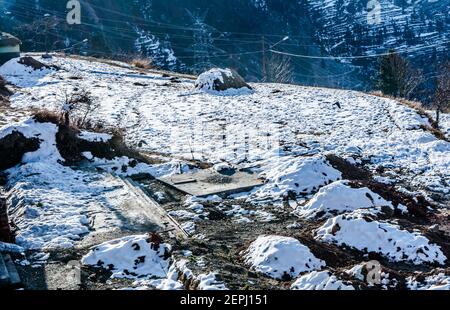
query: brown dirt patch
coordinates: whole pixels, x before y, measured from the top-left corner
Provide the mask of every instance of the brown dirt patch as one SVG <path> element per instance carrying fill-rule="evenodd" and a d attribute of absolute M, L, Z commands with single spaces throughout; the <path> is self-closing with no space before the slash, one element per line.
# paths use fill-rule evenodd
<path fill-rule="evenodd" d="M 33 68 L 34 70 L 51 69 L 55 70 L 59 70 L 59 67 L 52 65 L 50 66 L 43 63 L 39 61 L 32 57 L 28 56 L 24 56 L 19 59 L 18 63 Z"/>

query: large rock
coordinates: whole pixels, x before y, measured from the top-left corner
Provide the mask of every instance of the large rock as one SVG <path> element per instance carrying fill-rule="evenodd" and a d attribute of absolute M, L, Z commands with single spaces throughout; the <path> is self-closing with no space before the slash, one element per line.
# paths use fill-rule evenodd
<path fill-rule="evenodd" d="M 200 90 L 211 91 L 223 91 L 231 89 L 239 89 L 243 88 L 252 89 L 236 71 L 231 69 L 226 69 L 214 68 L 210 70 L 201 74 L 198 78 L 195 83 L 195 87 Z"/>

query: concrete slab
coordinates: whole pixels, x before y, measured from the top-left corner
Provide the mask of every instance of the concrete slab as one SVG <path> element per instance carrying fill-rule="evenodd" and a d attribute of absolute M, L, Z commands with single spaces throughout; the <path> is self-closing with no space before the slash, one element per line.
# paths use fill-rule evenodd
<path fill-rule="evenodd" d="M 141 209 L 142 213 L 149 217 L 152 221 L 162 228 L 161 230 L 167 232 L 172 238 L 181 239 L 185 239 L 189 237 L 189 236 L 175 219 L 168 215 L 164 208 L 163 208 L 155 201 L 145 193 L 139 185 L 139 184 L 128 178 L 126 179 L 122 179 L 125 185 L 131 193 L 132 193 L 139 199 L 142 206 Z"/>
<path fill-rule="evenodd" d="M 16 268 L 14 262 L 9 254 L 5 254 L 7 255 L 4 255 L 4 261 L 9 274 L 9 283 L 11 287 L 16 287 L 20 286 L 21 282 L 21 280 Z"/>
<path fill-rule="evenodd" d="M 123 237 L 128 235 L 158 232 L 165 236 L 176 238 L 186 238 L 186 233 L 180 229 L 179 225 L 174 224 L 162 208 L 141 189 L 139 185 L 130 179 L 124 179 L 105 172 L 105 178 L 115 184 L 119 181 L 122 184 L 117 187 L 125 189 L 126 194 L 120 197 L 120 202 L 113 205 L 109 205 L 110 212 L 104 212 L 102 206 L 97 213 L 95 211 L 88 213 L 91 219 L 90 224 L 91 230 L 89 234 L 83 237 L 83 239 L 75 245 L 78 250 L 87 250 L 91 247 L 110 240 Z"/>
<path fill-rule="evenodd" d="M 263 180 L 259 178 L 257 174 L 244 171 L 237 171 L 225 174 L 219 173 L 211 169 L 206 170 L 202 170 L 196 173 L 176 175 L 157 179 L 167 185 L 175 188 L 185 193 L 193 196 L 202 197 L 213 195 L 230 194 L 249 191 L 258 186 L 263 185 Z"/>

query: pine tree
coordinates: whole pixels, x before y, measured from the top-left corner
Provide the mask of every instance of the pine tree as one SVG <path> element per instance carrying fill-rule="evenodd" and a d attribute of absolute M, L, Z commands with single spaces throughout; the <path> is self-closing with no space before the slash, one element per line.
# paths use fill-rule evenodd
<path fill-rule="evenodd" d="M 415 89 L 423 82 L 423 76 L 421 72 L 412 68 L 406 59 L 402 58 L 395 50 L 390 50 L 388 54 L 380 57 L 379 68 L 376 87 L 384 94 L 396 97 L 410 98 Z"/>
<path fill-rule="evenodd" d="M 377 83 L 377 88 L 383 92 L 381 93 L 388 95 L 397 96 L 398 94 L 399 87 L 396 75 L 394 63 L 399 64 L 397 65 L 403 66 L 404 64 L 402 60 L 394 50 L 390 50 L 388 55 L 382 56 L 379 62 L 379 69 Z"/>

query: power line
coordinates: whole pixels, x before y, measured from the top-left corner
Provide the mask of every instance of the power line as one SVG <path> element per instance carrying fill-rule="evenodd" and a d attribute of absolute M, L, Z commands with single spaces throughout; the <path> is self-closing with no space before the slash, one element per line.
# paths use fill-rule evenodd
<path fill-rule="evenodd" d="M 383 53 L 370 55 L 348 56 L 316 56 L 296 54 L 279 51 L 271 49 L 269 50 L 272 52 L 278 54 L 283 55 L 300 58 L 317 59 L 339 60 L 346 59 L 361 59 L 378 57 L 391 55 L 393 53 L 389 52 Z M 443 42 L 436 44 L 428 46 L 420 47 L 414 49 L 402 51 L 396 51 L 397 54 L 411 53 L 442 45 L 450 42 L 450 41 L 445 41 L 447 42 Z"/>

